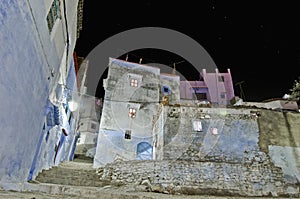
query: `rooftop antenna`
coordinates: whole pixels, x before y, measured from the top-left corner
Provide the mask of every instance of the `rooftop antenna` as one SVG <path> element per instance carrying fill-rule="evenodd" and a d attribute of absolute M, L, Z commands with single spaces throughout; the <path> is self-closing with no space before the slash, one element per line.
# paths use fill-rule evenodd
<path fill-rule="evenodd" d="M 240 96 L 245 102 L 246 98 L 245 100 L 245 95 L 242 88 L 242 83 L 244 83 L 244 81 L 239 81 L 241 82 L 237 82 L 235 85 L 237 86 L 238 84 L 240 91 Z"/>

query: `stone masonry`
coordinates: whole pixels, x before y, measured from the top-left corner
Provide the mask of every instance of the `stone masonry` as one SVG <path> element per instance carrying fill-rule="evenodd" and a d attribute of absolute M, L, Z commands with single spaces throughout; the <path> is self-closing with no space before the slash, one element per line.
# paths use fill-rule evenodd
<path fill-rule="evenodd" d="M 128 184 L 134 184 L 138 186 L 144 185 L 145 191 L 151 191 L 172 194 L 178 194 L 199 195 L 203 194 L 218 195 L 249 196 L 280 196 L 285 195 L 284 190 L 284 185 L 283 175 L 281 169 L 272 165 L 267 161 L 263 160 L 264 155 L 258 153 L 250 155 L 247 163 L 243 164 L 234 164 L 222 162 L 214 162 L 174 161 L 169 160 L 159 161 L 136 161 L 120 162 L 108 164 L 104 167 L 98 169 L 98 174 L 101 180 L 109 181 L 113 184 L 123 185 Z"/>

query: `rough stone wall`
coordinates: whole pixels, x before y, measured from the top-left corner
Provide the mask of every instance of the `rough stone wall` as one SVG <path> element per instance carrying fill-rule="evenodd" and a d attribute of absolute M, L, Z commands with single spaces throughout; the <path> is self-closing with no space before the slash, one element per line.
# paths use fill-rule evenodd
<path fill-rule="evenodd" d="M 170 160 L 156 161 L 142 161 L 116 162 L 97 169 L 100 180 L 111 181 L 111 183 L 121 185 L 131 183 L 135 184 L 136 186 L 143 185 L 147 186 L 145 190 L 167 193 L 175 194 L 178 193 L 191 194 L 189 195 L 198 194 L 229 195 L 252 196 L 280 196 L 287 195 L 282 170 L 270 163 L 268 157 L 263 152 L 259 152 L 250 154 L 244 164 L 237 164 L 222 162 L 218 162 L 175 161 Z"/>

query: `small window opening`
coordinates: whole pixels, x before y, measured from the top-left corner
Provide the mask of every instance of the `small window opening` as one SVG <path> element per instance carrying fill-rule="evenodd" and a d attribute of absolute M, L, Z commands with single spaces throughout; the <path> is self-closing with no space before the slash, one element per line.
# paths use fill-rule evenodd
<path fill-rule="evenodd" d="M 201 121 L 193 121 L 193 130 L 199 132 L 203 131 L 202 130 L 202 125 Z"/>
<path fill-rule="evenodd" d="M 130 79 L 130 86 L 133 87 L 138 87 L 138 80 L 136 79 Z"/>
<path fill-rule="evenodd" d="M 46 143 L 48 141 L 50 133 L 51 132 L 47 131 L 45 139 Z"/>
<path fill-rule="evenodd" d="M 67 132 L 63 127 L 62 131 L 65 136 L 68 136 L 68 133 Z"/>
<path fill-rule="evenodd" d="M 171 94 L 171 90 L 169 86 L 162 86 L 162 91 L 164 95 L 167 95 Z"/>
<path fill-rule="evenodd" d="M 129 117 L 134 118 L 136 115 L 136 109 L 132 108 L 129 108 Z"/>
<path fill-rule="evenodd" d="M 68 121 L 69 124 L 71 124 L 72 115 L 70 114 Z"/>
<path fill-rule="evenodd" d="M 209 129 L 211 130 L 210 131 L 212 135 L 218 135 L 219 133 L 218 134 L 218 129 L 213 127 Z"/>
<path fill-rule="evenodd" d="M 220 82 L 224 82 L 224 76 L 218 76 L 218 81 Z"/>
<path fill-rule="evenodd" d="M 123 138 L 127 139 L 131 139 L 131 130 L 126 130 L 125 133 L 125 137 Z"/>
<path fill-rule="evenodd" d="M 49 31 L 50 33 L 52 30 L 56 20 L 60 17 L 60 1 L 58 0 L 54 0 L 49 11 L 47 15 L 47 18 L 46 18 Z"/>
<path fill-rule="evenodd" d="M 207 94 L 205 93 L 195 93 L 195 96 L 197 100 L 207 100 Z"/>
<path fill-rule="evenodd" d="M 221 92 L 220 97 L 223 99 L 227 98 L 226 97 L 226 92 Z"/>
<path fill-rule="evenodd" d="M 92 123 L 91 123 L 91 128 L 95 130 L 96 130 L 96 124 Z"/>

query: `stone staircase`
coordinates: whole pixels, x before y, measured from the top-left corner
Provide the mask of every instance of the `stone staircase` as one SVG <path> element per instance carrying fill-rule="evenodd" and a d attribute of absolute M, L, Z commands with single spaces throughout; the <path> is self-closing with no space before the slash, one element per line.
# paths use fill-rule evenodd
<path fill-rule="evenodd" d="M 74 161 L 66 161 L 59 164 L 59 165 L 48 170 L 44 170 L 32 181 L 16 186 L 9 184 L 4 189 L 12 192 L 10 193 L 19 193 L 20 196 L 15 198 L 25 198 L 22 194 L 30 193 L 32 195 L 36 195 L 32 198 L 62 199 L 64 198 L 97 199 L 99 198 L 104 199 L 140 199 L 144 198 L 155 199 L 161 199 L 161 194 L 157 195 L 143 191 L 145 190 L 138 190 L 130 184 L 128 185 L 111 184 L 111 180 L 100 179 L 100 176 L 97 175 L 96 169 L 93 168 L 93 160 L 85 157 L 74 158 Z M 1 197 L 1 189 L 0 191 L 0 199 Z"/>
<path fill-rule="evenodd" d="M 106 184 L 102 181 L 100 181 L 95 169 L 91 166 L 93 165 L 92 161 L 86 158 L 86 159 L 81 158 L 77 158 L 73 160 L 75 161 L 66 161 L 61 163 L 57 166 L 53 167 L 52 168 L 48 170 L 44 170 L 37 176 L 35 180 L 40 183 L 44 183 L 64 185 L 80 186 L 101 187 L 105 186 Z"/>

